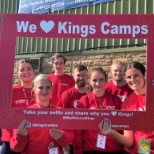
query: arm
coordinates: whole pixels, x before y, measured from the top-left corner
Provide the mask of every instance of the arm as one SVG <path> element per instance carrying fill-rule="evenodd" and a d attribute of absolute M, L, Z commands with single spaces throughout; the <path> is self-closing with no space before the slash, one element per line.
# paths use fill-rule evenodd
<path fill-rule="evenodd" d="M 124 130 L 124 135 L 118 133 L 117 131 L 113 130 L 113 133 L 112 131 L 110 135 L 112 135 L 119 143 L 124 145 L 125 146 L 129 148 L 133 146 L 134 143 L 133 138 L 133 131 L 129 130 Z"/>
<path fill-rule="evenodd" d="M 10 141 L 10 149 L 11 147 L 12 151 L 19 152 L 25 151 L 23 150 L 25 149 L 28 142 L 28 140 L 27 136 L 22 136 L 17 134 L 17 130 L 14 130 L 13 136 L 12 137 Z"/>
<path fill-rule="evenodd" d="M 128 147 L 129 148 L 133 146 L 134 142 L 133 131 L 129 130 L 124 130 L 124 135 L 123 135 L 119 133 L 115 130 L 111 128 L 111 121 L 106 118 L 106 119 L 99 124 L 99 128 L 102 134 L 108 134 L 115 138 L 117 141 L 118 142 L 123 145 Z"/>
<path fill-rule="evenodd" d="M 51 129 L 50 131 L 50 135 L 53 137 L 60 146 L 67 147 L 71 142 L 72 144 L 72 142 L 74 138 L 74 131 L 70 130 L 66 130 L 64 131 L 55 129 Z"/>
<path fill-rule="evenodd" d="M 16 128 L 13 133 L 13 135 L 10 141 L 10 147 L 13 151 L 17 152 L 21 152 L 26 148 L 28 141 L 28 136 L 27 138 L 29 127 L 29 122 L 27 120 L 23 120 L 19 126 L 17 130 Z"/>

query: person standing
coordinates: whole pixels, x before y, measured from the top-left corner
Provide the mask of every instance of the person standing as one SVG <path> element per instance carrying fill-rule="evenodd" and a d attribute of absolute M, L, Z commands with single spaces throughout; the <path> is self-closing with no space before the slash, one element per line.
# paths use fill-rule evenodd
<path fill-rule="evenodd" d="M 129 86 L 134 92 L 123 102 L 122 106 L 122 110 L 133 111 L 144 111 L 146 110 L 145 93 L 146 92 L 145 88 L 146 84 L 145 75 L 146 70 L 143 64 L 133 61 L 127 65 L 126 72 L 125 71 L 126 80 Z M 123 154 L 132 154 L 143 153 L 143 151 L 141 152 L 139 148 L 140 147 L 141 147 L 140 141 L 146 143 L 144 146 L 149 152 L 147 153 L 154 154 L 154 131 L 142 131 L 124 130 L 124 135 L 122 135 L 118 133 L 113 129 L 111 127 L 111 122 L 109 119 L 105 119 L 107 120 L 102 121 L 99 126 L 100 129 L 103 134 L 108 134 L 114 137 L 117 141 L 125 146 Z"/>
<path fill-rule="evenodd" d="M 51 96 L 51 102 L 56 106 L 60 97 L 61 97 L 62 93 L 75 85 L 75 83 L 73 77 L 69 75 L 65 74 L 64 73 L 64 69 L 66 62 L 66 58 L 62 55 L 60 53 L 56 53 L 55 55 L 50 58 L 51 61 L 55 72 L 51 74 L 48 74 L 48 75 L 52 82 L 52 88 L 53 86 Z"/>
<path fill-rule="evenodd" d="M 10 146 L 12 150 L 17 152 L 20 151 L 24 154 L 43 154 L 56 153 L 63 154 L 62 146 L 68 146 L 71 141 L 72 143 L 72 141 L 74 137 L 74 132 L 70 130 L 59 130 L 55 128 L 53 129 L 32 129 L 31 130 L 29 121 L 25 120 L 23 120 L 20 124 L 18 128 L 19 129 L 14 129 L 13 135 L 10 142 Z M 52 89 L 52 83 L 50 79 L 47 75 L 43 74 L 39 74 L 35 79 L 34 82 L 34 86 L 33 90 L 35 95 L 35 104 L 32 105 L 27 108 L 54 108 L 54 106 L 52 106 L 52 102 L 50 102 L 50 96 Z M 56 152 L 51 152 L 51 151 L 55 151 Z"/>
<path fill-rule="evenodd" d="M 63 93 L 59 100 L 58 105 L 59 106 L 63 108 L 76 108 L 78 103 L 78 100 L 88 92 L 87 80 L 88 78 L 88 71 L 86 66 L 82 65 L 79 65 L 74 68 L 74 73 L 73 75 L 75 83 L 75 86 L 64 92 Z"/>
<path fill-rule="evenodd" d="M 83 96 L 88 92 L 89 88 L 87 85 L 88 73 L 87 67 L 83 65 L 78 65 L 74 68 L 74 72 L 73 76 L 75 81 L 75 86 L 64 92 L 61 97 L 58 103 L 58 106 L 64 108 L 76 108 L 78 104 L 79 99 Z M 68 153 L 73 153 L 73 148 L 72 143 L 70 143 L 70 147 L 64 147 L 65 151 L 70 152 Z M 80 130 L 74 130 L 75 135 L 79 135 L 77 134 L 82 132 Z"/>
<path fill-rule="evenodd" d="M 116 59 L 118 60 L 114 60 L 111 66 L 111 70 L 110 72 L 112 79 L 112 81 L 109 81 L 106 85 L 106 89 L 107 91 L 112 93 L 113 94 L 118 96 L 121 100 L 123 102 L 133 91 L 128 85 L 126 82 L 125 77 L 124 79 L 125 71 L 126 67 L 124 62 L 122 60 Z"/>
<path fill-rule="evenodd" d="M 34 69 L 32 63 L 29 61 L 31 60 L 23 59 L 19 61 L 17 65 L 17 74 L 20 80 L 19 82 L 21 82 L 18 84 L 13 86 L 12 90 L 12 94 L 11 107 L 20 108 L 27 107 L 33 104 L 34 104 L 34 96 L 32 91 L 33 85 L 34 74 Z M 1 140 L 3 141 L 2 145 L 1 154 L 17 154 L 11 150 L 10 147 L 10 140 L 12 136 L 13 130 L 11 129 L 2 129 L 2 135 Z"/>
<path fill-rule="evenodd" d="M 114 109 L 112 110 L 119 109 L 120 111 L 122 102 L 121 102 L 120 98 L 114 95 L 113 95 L 105 90 L 105 86 L 107 82 L 107 76 L 105 71 L 101 68 L 94 68 L 91 73 L 90 79 L 90 83 L 93 89 L 93 91 L 92 91 L 85 96 L 84 96 L 80 99 L 78 104 L 77 107 L 79 108 L 96 109 L 103 110 Z M 100 131 L 98 130 L 83 130 L 81 134 L 75 135 L 74 144 L 74 154 L 99 154 L 103 153 L 114 154 L 120 154 L 122 150 L 122 145 L 117 142 L 113 137 L 109 135 L 105 136 L 100 136 Z M 98 144 L 97 144 L 102 137 L 106 138 L 106 143 L 104 142 L 105 147 L 102 147 Z"/>

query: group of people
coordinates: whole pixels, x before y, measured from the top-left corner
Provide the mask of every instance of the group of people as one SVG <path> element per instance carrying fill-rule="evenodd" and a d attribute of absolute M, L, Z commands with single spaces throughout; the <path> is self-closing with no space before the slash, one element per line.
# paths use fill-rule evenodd
<path fill-rule="evenodd" d="M 146 84 L 145 73 L 146 71 L 144 65 L 138 62 L 132 62 L 126 65 L 122 60 L 114 60 L 110 72 L 112 80 L 108 81 L 107 73 L 101 68 L 94 68 L 89 75 L 87 67 L 83 65 L 76 65 L 72 76 L 64 74 L 64 70 L 66 59 L 63 55 L 56 53 L 50 60 L 55 72 L 47 75 L 41 74 L 35 77 L 33 66 L 29 60 L 20 60 L 17 66 L 17 71 L 20 83 L 14 86 L 13 85 L 11 107 L 45 108 L 81 108 L 105 110 L 112 109 L 121 110 L 142 111 L 146 110 L 145 93 L 145 88 Z M 2 136 L 1 140 L 3 141 L 1 154 L 20 154 L 18 153 L 27 154 L 60 154 L 64 153 L 85 154 L 97 154 L 101 153 L 112 154 L 138 154 L 139 146 L 141 140 L 147 141 L 152 146 L 148 147 L 150 152 L 148 153 L 154 154 L 154 131 L 138 131 L 128 130 L 120 131 L 112 129 L 110 119 L 105 118 L 100 123 L 97 130 L 73 130 L 43 129 L 34 129 L 30 128 L 29 121 L 26 120 L 22 121 L 17 129 L 2 129 Z M 98 141 L 103 137 L 104 139 L 103 146 L 99 146 Z M 87 83 L 89 79 L 89 85 Z"/>

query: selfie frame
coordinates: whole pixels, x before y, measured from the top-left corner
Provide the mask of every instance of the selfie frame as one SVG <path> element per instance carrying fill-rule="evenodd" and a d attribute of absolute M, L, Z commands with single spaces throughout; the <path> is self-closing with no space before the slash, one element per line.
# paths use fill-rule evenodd
<path fill-rule="evenodd" d="M 30 14 L 2 14 L 1 33 L 0 60 L 0 69 L 1 73 L 0 78 L 0 128 L 17 128 L 20 123 L 23 119 L 29 120 L 32 128 L 45 128 L 80 129 L 89 129 L 93 130 L 98 129 L 98 124 L 105 118 L 111 119 L 113 128 L 125 130 L 125 129 L 132 130 L 154 130 L 154 98 L 153 100 L 154 92 L 154 85 L 153 87 L 154 79 L 153 67 L 154 55 L 153 49 L 154 43 L 154 15 L 150 14 L 146 15 L 142 14 L 136 15 L 133 14 L 125 15 L 60 15 L 50 14 L 46 15 Z M 147 68 L 146 75 L 146 111 L 133 111 L 111 110 L 101 110 L 79 109 L 41 109 L 19 108 L 10 108 L 14 67 L 16 44 L 16 37 L 20 37 L 63 38 L 109 38 L 116 39 L 114 38 L 127 39 L 147 39 L 147 47 L 146 54 L 147 52 L 146 67 Z M 77 30 L 73 30 L 76 26 Z"/>

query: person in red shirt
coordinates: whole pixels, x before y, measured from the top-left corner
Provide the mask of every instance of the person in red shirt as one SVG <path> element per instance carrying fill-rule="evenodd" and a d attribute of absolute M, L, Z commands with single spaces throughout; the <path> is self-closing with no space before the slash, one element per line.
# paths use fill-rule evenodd
<path fill-rule="evenodd" d="M 65 74 L 64 73 L 64 69 L 66 62 L 66 58 L 62 55 L 60 53 L 56 53 L 55 55 L 51 57 L 49 63 L 51 62 L 53 66 L 53 68 L 55 72 L 52 74 L 48 74 L 48 75 L 51 80 L 53 85 L 52 86 L 51 102 L 56 106 L 60 97 L 61 97 L 62 93 L 75 85 L 75 83 L 73 77 L 69 75 Z"/>
<path fill-rule="evenodd" d="M 106 85 L 106 90 L 111 93 L 118 96 L 121 100 L 123 102 L 133 91 L 128 85 L 126 82 L 125 78 L 124 80 L 125 71 L 126 67 L 125 68 L 125 64 L 122 60 L 116 59 L 118 60 L 114 60 L 111 66 L 111 70 L 110 72 L 112 79 L 112 81 L 109 81 Z"/>
<path fill-rule="evenodd" d="M 62 146 L 64 147 L 69 145 L 69 143 L 73 141 L 74 136 L 74 132 L 70 130 L 64 131 L 65 130 L 51 129 L 32 129 L 31 130 L 29 121 L 25 120 L 23 120 L 20 124 L 18 128 L 19 129 L 14 129 L 13 135 L 10 142 L 10 146 L 12 150 L 17 152 L 20 151 L 24 154 L 45 154 L 54 153 L 50 151 L 59 151 L 59 154 L 63 154 Z M 41 74 L 35 78 L 34 82 L 34 86 L 33 91 L 34 89 L 35 99 L 36 103 L 34 105 L 27 107 L 30 108 L 50 108 L 54 107 L 50 101 L 50 96 L 52 89 L 52 83 L 50 79 L 47 75 Z"/>
<path fill-rule="evenodd" d="M 76 108 L 77 104 L 78 104 L 78 100 L 83 96 L 87 94 L 86 93 L 88 90 L 87 83 L 88 75 L 88 71 L 86 66 L 82 65 L 79 65 L 74 68 L 74 72 L 73 76 L 75 81 L 75 86 L 64 92 L 63 93 L 60 99 L 59 98 L 58 106 L 62 107 L 63 108 Z"/>
<path fill-rule="evenodd" d="M 29 61 L 31 60 L 23 59 L 19 61 L 17 65 L 17 74 L 20 80 L 19 82 L 21 82 L 18 84 L 13 86 L 12 91 L 12 96 L 11 107 L 27 107 L 33 104 L 34 104 L 34 98 L 32 90 L 33 86 L 34 73 L 34 69 L 32 63 Z M 2 129 L 2 135 L 1 139 L 3 142 L 1 152 L 1 154 L 15 154 L 15 152 L 11 151 L 10 146 L 10 142 L 9 144 L 10 139 L 12 136 L 13 130 L 11 129 Z"/>
<path fill-rule="evenodd" d="M 123 102 L 122 106 L 122 110 L 139 111 L 144 111 L 146 110 L 145 97 L 145 82 L 146 84 L 145 78 L 145 74 L 146 70 L 143 64 L 142 64 L 138 62 L 132 62 L 127 65 L 127 66 L 125 74 L 126 76 L 126 80 L 129 86 L 134 92 Z M 101 122 L 99 126 L 100 129 L 103 134 L 109 134 L 115 138 L 118 142 L 124 145 L 125 145 L 125 149 L 124 154 L 135 154 L 139 153 L 139 149 L 140 141 L 143 140 L 144 140 L 150 143 L 151 145 L 149 154 L 154 154 L 154 131 L 140 131 L 124 130 L 124 135 L 118 134 L 115 130 L 111 128 L 111 121 L 107 119 L 106 120 Z"/>
<path fill-rule="evenodd" d="M 112 109 L 121 109 L 121 105 L 122 103 L 119 97 L 116 96 L 106 91 L 105 90 L 105 86 L 107 82 L 107 76 L 105 71 L 101 68 L 94 68 L 91 73 L 90 82 L 91 85 L 93 89 L 88 95 L 83 96 L 79 101 L 78 105 L 77 106 L 78 108 L 97 109 L 101 110 Z M 81 134 L 75 135 L 75 138 L 73 143 L 74 147 L 74 154 L 95 154 L 104 153 L 115 154 L 113 153 L 119 154 L 121 153 L 123 146 L 116 141 L 113 137 L 109 135 L 105 136 L 100 135 L 100 131 L 98 130 L 83 130 Z M 106 144 L 105 142 L 101 143 L 106 147 L 101 147 L 97 144 L 102 137 L 104 137 L 106 140 Z"/>
<path fill-rule="evenodd" d="M 73 76 L 75 81 L 75 86 L 64 92 L 63 93 L 58 103 L 58 107 L 59 106 L 63 108 L 76 108 L 78 103 L 78 100 L 87 93 L 89 89 L 87 85 L 88 73 L 87 67 L 83 65 L 78 65 L 74 68 L 74 72 Z M 72 143 L 69 148 L 65 148 L 65 152 L 66 151 L 70 153 L 73 153 L 73 150 Z M 74 130 L 75 135 L 81 132 L 80 130 Z"/>

